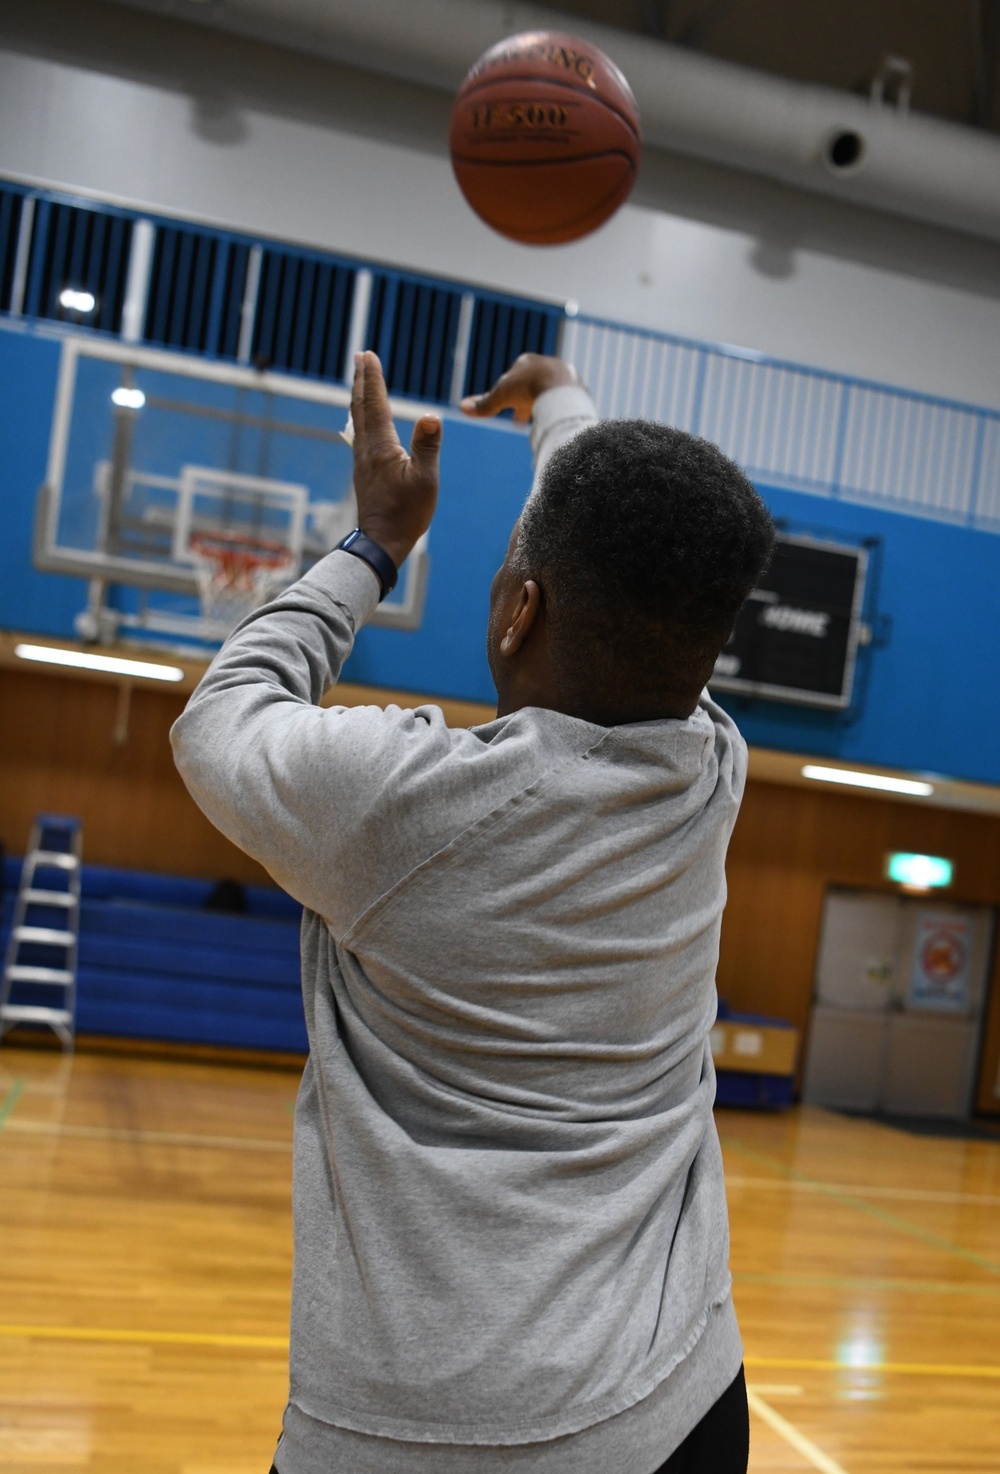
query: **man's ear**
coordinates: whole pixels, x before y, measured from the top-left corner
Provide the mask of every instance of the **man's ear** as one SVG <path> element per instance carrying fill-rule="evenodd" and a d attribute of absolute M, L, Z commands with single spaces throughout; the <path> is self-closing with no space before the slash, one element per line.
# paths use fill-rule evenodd
<path fill-rule="evenodd" d="M 528 579 L 521 586 L 517 593 L 514 604 L 507 621 L 507 627 L 499 642 L 499 653 L 508 658 L 516 654 L 527 640 L 536 623 L 541 607 L 541 592 L 537 582 Z"/>

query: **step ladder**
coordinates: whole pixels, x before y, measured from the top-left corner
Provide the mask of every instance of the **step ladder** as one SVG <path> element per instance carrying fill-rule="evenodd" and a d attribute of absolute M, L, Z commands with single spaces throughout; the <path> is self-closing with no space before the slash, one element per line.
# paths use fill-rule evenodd
<path fill-rule="evenodd" d="M 0 986 L 0 1038 L 17 1024 L 51 1026 L 66 1048 L 73 1049 L 74 1038 L 82 847 L 82 821 L 72 816 L 44 814 L 36 816 L 23 864 Z"/>

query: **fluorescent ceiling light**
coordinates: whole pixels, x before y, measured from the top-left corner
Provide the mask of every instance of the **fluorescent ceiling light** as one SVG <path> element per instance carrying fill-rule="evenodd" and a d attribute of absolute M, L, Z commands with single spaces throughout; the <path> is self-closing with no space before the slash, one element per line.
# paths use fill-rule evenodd
<path fill-rule="evenodd" d="M 60 305 L 67 309 L 85 313 L 93 311 L 96 305 L 96 297 L 89 291 L 66 287 L 60 292 L 59 299 Z"/>
<path fill-rule="evenodd" d="M 932 795 L 934 791 L 933 785 L 927 782 L 897 778 L 866 772 L 806 764 L 801 770 L 803 776 L 810 779 L 864 788 L 924 797 Z"/>
<path fill-rule="evenodd" d="M 181 668 L 163 664 L 98 655 L 68 649 L 19 643 L 15 648 L 15 654 L 22 659 L 104 672 L 117 675 L 138 677 L 173 682 L 182 680 L 185 673 Z"/>
<path fill-rule="evenodd" d="M 119 407 L 138 410 L 143 407 L 146 401 L 145 395 L 141 389 L 119 386 L 112 393 L 111 398 L 113 403 Z"/>

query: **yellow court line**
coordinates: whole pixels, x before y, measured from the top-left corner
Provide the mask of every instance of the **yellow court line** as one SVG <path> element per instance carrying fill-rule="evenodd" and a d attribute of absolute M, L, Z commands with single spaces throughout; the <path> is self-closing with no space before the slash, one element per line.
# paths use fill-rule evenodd
<path fill-rule="evenodd" d="M 773 1429 L 788 1444 L 822 1474 L 847 1474 L 843 1467 L 823 1451 L 790 1422 L 777 1412 L 757 1393 L 748 1388 L 747 1397 L 750 1409 Z"/>
<path fill-rule="evenodd" d="M 1000 1366 L 992 1365 L 880 1362 L 874 1362 L 857 1365 L 834 1360 L 801 1358 L 782 1358 L 745 1356 L 745 1367 L 757 1369 L 806 1370 L 871 1373 L 876 1372 L 892 1374 L 1000 1379 Z"/>
<path fill-rule="evenodd" d="M 235 1347 L 287 1350 L 288 1337 L 237 1333 L 151 1330 L 46 1325 L 0 1324 L 0 1338 L 10 1338 L 124 1343 Z M 854 1366 L 834 1360 L 802 1358 L 779 1358 L 748 1355 L 744 1358 L 747 1369 L 877 1372 L 899 1374 L 1000 1379 L 1000 1365 L 877 1362 Z"/>
<path fill-rule="evenodd" d="M 244 1347 L 287 1351 L 289 1343 L 287 1336 L 266 1336 L 262 1335 L 180 1331 L 133 1330 L 129 1329 L 0 1324 L 0 1338 L 82 1341 L 88 1342 L 236 1347 Z"/>

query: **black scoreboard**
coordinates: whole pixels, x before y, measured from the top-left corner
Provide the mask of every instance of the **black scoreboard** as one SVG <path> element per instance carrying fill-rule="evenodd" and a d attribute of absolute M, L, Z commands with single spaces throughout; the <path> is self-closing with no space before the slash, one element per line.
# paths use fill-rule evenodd
<path fill-rule="evenodd" d="M 868 559 L 867 549 L 788 534 L 778 535 L 772 564 L 739 613 L 732 637 L 718 658 L 710 684 L 714 689 L 828 709 L 844 709 L 850 705 L 857 651 L 863 632 L 862 614 Z"/>

